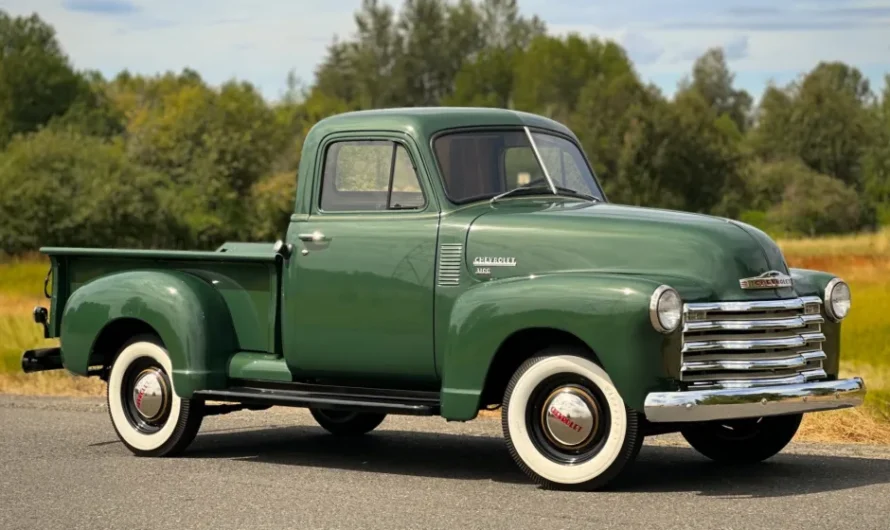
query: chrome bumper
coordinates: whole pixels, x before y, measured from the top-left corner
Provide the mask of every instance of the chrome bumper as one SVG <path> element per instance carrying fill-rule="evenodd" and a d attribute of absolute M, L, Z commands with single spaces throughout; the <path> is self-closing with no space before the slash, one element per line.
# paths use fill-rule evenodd
<path fill-rule="evenodd" d="M 849 379 L 767 387 L 649 393 L 645 399 L 644 410 L 647 419 L 651 422 L 693 422 L 769 416 L 847 408 L 861 404 L 866 393 L 864 381 L 858 377 Z"/>

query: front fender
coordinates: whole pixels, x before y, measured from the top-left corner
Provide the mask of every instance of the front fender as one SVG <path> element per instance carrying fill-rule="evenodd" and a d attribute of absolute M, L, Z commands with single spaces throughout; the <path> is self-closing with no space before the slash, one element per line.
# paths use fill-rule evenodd
<path fill-rule="evenodd" d="M 627 404 L 633 409 L 642 410 L 646 393 L 665 387 L 666 378 L 661 348 L 668 338 L 653 329 L 648 312 L 649 299 L 660 282 L 638 277 L 581 273 L 572 273 L 513 279 L 483 283 L 461 294 L 455 302 L 451 314 L 443 366 L 442 415 L 448 419 L 467 420 L 476 416 L 489 367 L 500 345 L 515 332 L 531 328 L 552 328 L 570 333 L 582 340 L 594 352 Z"/>
<path fill-rule="evenodd" d="M 105 327 L 120 319 L 137 319 L 152 327 L 159 335 L 169 353 L 173 367 L 173 381 L 176 394 L 187 399 L 195 390 L 224 388 L 226 383 L 226 365 L 231 354 L 238 350 L 230 315 L 222 296 L 208 283 L 193 275 L 178 271 L 143 270 L 123 272 L 101 277 L 82 286 L 73 293 L 66 304 L 62 317 L 60 339 L 63 364 L 71 372 L 86 376 L 96 340 Z"/>

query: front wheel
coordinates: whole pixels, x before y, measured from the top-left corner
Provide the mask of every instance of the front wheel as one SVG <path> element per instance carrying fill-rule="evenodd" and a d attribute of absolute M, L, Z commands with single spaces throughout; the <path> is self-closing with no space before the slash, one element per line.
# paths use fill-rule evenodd
<path fill-rule="evenodd" d="M 172 456 L 184 450 L 194 439 L 200 427 L 203 417 L 203 402 L 180 398 L 175 393 L 171 377 L 172 365 L 166 350 L 154 336 L 136 337 L 122 348 L 114 360 L 108 379 L 107 392 L 108 409 L 114 429 L 122 443 L 136 456 Z"/>
<path fill-rule="evenodd" d="M 802 414 L 691 424 L 680 432 L 688 443 L 701 454 L 715 461 L 728 464 L 750 464 L 765 460 L 779 453 L 794 437 L 802 420 Z"/>
<path fill-rule="evenodd" d="M 627 407 L 605 371 L 581 352 L 549 350 L 529 359 L 519 367 L 506 388 L 502 413 L 502 425 L 509 451 L 520 468 L 534 481 L 549 489 L 591 490 L 601 488 L 618 477 L 637 456 L 643 439 L 639 430 L 639 415 Z"/>
<path fill-rule="evenodd" d="M 319 425 L 332 434 L 348 436 L 364 434 L 373 430 L 381 424 L 387 415 L 376 413 L 367 413 L 311 408 L 310 412 Z"/>

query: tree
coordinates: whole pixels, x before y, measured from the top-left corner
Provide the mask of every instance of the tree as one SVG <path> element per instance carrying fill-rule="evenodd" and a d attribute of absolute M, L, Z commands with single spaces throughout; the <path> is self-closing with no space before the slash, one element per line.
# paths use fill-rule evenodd
<path fill-rule="evenodd" d="M 364 0 L 355 17 L 357 32 L 348 40 L 334 40 L 316 74 L 317 82 L 312 90 L 346 102 L 348 108 L 355 109 L 401 106 L 435 106 L 446 102 L 461 104 L 469 101 L 507 103 L 512 86 L 513 60 L 534 35 L 543 34 L 543 25 L 538 18 L 527 19 L 520 16 L 516 0 L 483 0 L 479 3 L 463 0 L 453 3 L 442 0 L 405 0 L 399 13 L 376 0 Z"/>
<path fill-rule="evenodd" d="M 839 180 L 826 175 L 809 171 L 797 174 L 786 186 L 781 202 L 768 211 L 766 219 L 780 230 L 791 235 L 799 235 L 812 237 L 817 235 L 849 232 L 861 228 L 863 215 L 859 198 L 855 191 Z"/>
<path fill-rule="evenodd" d="M 0 9 L 0 149 L 15 135 L 34 131 L 54 118 L 65 114 L 76 101 L 87 99 L 88 85 L 71 67 L 56 38 L 54 29 L 35 15 L 27 17 L 11 17 Z"/>
<path fill-rule="evenodd" d="M 790 156 L 800 158 L 813 170 L 839 179 L 849 186 L 861 189 L 861 158 L 872 140 L 869 135 L 868 118 L 866 106 L 873 97 L 867 81 L 857 69 L 840 63 L 821 63 L 799 81 L 786 87 L 782 93 L 773 87 L 765 94 L 758 115 L 758 124 L 752 142 L 758 154 L 767 159 L 776 159 Z"/>
<path fill-rule="evenodd" d="M 4 191 L 0 196 L 0 244 L 6 252 L 14 253 L 31 251 L 42 245 L 134 247 L 182 246 L 181 229 L 168 206 L 175 191 L 169 188 L 163 175 L 128 161 L 121 143 L 107 143 L 101 139 L 72 132 L 47 129 L 38 133 L 15 139 L 0 159 L 0 186 Z"/>
<path fill-rule="evenodd" d="M 478 25 L 476 34 L 480 42 L 474 52 L 464 56 L 455 56 L 460 62 L 460 68 L 456 71 L 453 92 L 443 99 L 443 104 L 508 108 L 514 106 L 514 90 L 517 65 L 523 57 L 533 40 L 545 34 L 544 24 L 536 17 L 528 18 L 521 17 L 516 0 L 484 0 L 477 9 L 469 0 L 461 2 L 461 16 L 451 15 L 455 25 L 459 25 L 462 19 L 475 19 Z"/>
<path fill-rule="evenodd" d="M 707 51 L 694 62 L 691 82 L 687 81 L 681 87 L 681 91 L 688 90 L 693 90 L 697 91 L 717 115 L 727 115 L 736 126 L 741 133 L 748 129 L 753 99 L 746 91 L 735 89 L 733 85 L 735 76 L 729 71 L 723 48 L 712 48 Z"/>
<path fill-rule="evenodd" d="M 532 40 L 528 50 L 517 63 L 514 94 L 514 104 L 519 109 L 541 113 L 563 122 L 568 122 L 578 105 L 581 92 L 590 80 L 601 78 L 609 79 L 630 73 L 633 69 L 623 50 L 614 43 L 592 39 L 586 40 L 577 35 L 570 35 L 565 38 L 539 36 Z"/>
<path fill-rule="evenodd" d="M 192 72 L 187 71 L 178 76 L 169 74 L 155 78 L 123 76 L 114 81 L 111 91 L 128 116 L 126 142 L 129 155 L 135 162 L 164 173 L 181 191 L 174 199 L 174 205 L 191 230 L 191 242 L 204 248 L 212 247 L 226 239 L 239 237 L 244 228 L 246 214 L 242 206 L 255 184 L 271 170 L 274 162 L 281 156 L 287 137 L 276 115 L 252 85 L 231 81 L 217 89 L 211 88 Z"/>
<path fill-rule="evenodd" d="M 723 127 L 706 101 L 697 92 L 689 91 L 678 95 L 674 102 L 654 101 L 652 105 L 634 107 L 630 114 L 630 123 L 619 154 L 617 176 L 606 189 L 611 199 L 626 203 L 732 216 L 736 214 L 742 187 L 741 173 L 742 155 L 737 142 Z"/>
<path fill-rule="evenodd" d="M 882 220 L 886 223 L 890 223 L 890 75 L 886 75 L 885 84 L 880 104 L 875 104 L 870 110 L 870 135 L 872 139 L 863 156 L 863 191 L 866 197 L 876 205 L 881 212 Z"/>

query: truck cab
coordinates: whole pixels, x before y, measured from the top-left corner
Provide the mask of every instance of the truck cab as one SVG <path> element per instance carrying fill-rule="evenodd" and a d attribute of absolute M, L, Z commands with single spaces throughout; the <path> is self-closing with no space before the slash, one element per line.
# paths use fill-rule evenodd
<path fill-rule="evenodd" d="M 596 489 L 619 477 L 634 459 L 646 435 L 680 431 L 698 451 L 717 461 L 756 462 L 778 453 L 793 437 L 804 413 L 859 405 L 866 390 L 861 378 L 839 379 L 840 327 L 851 306 L 849 286 L 831 273 L 789 268 L 775 242 L 754 227 L 724 218 L 609 203 L 576 136 L 561 124 L 541 116 L 501 109 L 413 108 L 352 112 L 324 119 L 314 126 L 304 142 L 293 212 L 285 234 L 277 243 L 226 243 L 214 251 L 42 248 L 52 262 L 50 308 L 34 310 L 46 336 L 60 339 L 59 347 L 24 352 L 24 371 L 59 369 L 107 380 L 111 421 L 122 442 L 138 456 L 169 456 L 187 449 L 206 415 L 274 406 L 307 407 L 323 428 L 340 436 L 371 432 L 389 414 L 439 415 L 451 421 L 473 420 L 481 410 L 500 408 L 505 439 L 514 459 L 533 481 L 552 488 Z"/>

